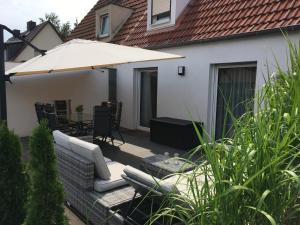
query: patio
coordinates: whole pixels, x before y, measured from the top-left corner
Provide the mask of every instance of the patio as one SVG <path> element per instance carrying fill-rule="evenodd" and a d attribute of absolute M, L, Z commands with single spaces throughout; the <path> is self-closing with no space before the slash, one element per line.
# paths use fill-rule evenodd
<path fill-rule="evenodd" d="M 102 105 L 103 101 L 116 102 L 115 73 L 114 66 L 131 63 L 184 58 L 182 56 L 171 54 L 93 41 L 79 40 L 73 40 L 63 44 L 44 54 L 38 56 L 5 73 L 10 77 L 14 76 L 21 89 L 36 82 L 41 83 L 32 88 L 25 88 L 29 97 L 21 110 L 18 109 L 19 105 L 7 110 L 6 103 L 3 98 L 1 118 L 6 120 L 8 111 L 10 118 L 21 118 L 20 114 L 11 116 L 11 112 L 28 112 L 25 119 L 22 114 L 22 121 L 8 120 L 9 127 L 22 137 L 23 153 L 23 158 L 26 162 L 30 159 L 29 138 L 32 129 L 43 119 L 48 119 L 48 127 L 51 131 L 59 130 L 72 136 L 81 136 L 93 133 L 94 138 L 103 138 L 100 146 L 104 156 L 112 160 L 107 163 L 114 169 L 114 176 L 109 174 L 110 170 L 107 165 L 108 176 L 100 171 L 99 180 L 94 181 L 94 172 L 99 172 L 91 167 L 85 167 L 85 163 L 89 158 L 81 157 L 81 153 L 78 153 L 80 157 L 72 155 L 70 160 L 79 160 L 81 164 L 67 169 L 71 174 L 75 174 L 75 170 L 79 168 L 79 172 L 74 179 L 81 178 L 81 165 L 87 169 L 88 173 L 93 175 L 93 183 L 89 182 L 87 186 L 80 184 L 73 186 L 74 182 L 69 182 L 70 174 L 66 175 L 59 170 L 65 191 L 65 199 L 82 215 L 86 215 L 85 210 L 97 199 L 97 205 L 93 209 L 90 220 L 94 223 L 107 219 L 111 213 L 116 214 L 112 219 L 123 223 L 123 216 L 126 212 L 127 203 L 136 197 L 133 187 L 129 187 L 121 175 L 125 175 L 121 169 L 127 165 L 140 169 L 142 168 L 143 160 L 151 156 L 158 157 L 158 162 L 164 165 L 174 165 L 163 170 L 159 165 L 157 169 L 173 173 L 173 167 L 178 171 L 182 166 L 176 158 L 172 164 L 165 158 L 181 156 L 186 152 L 177 149 L 168 147 L 150 142 L 149 133 L 126 130 L 122 132 L 125 142 L 119 132 L 120 125 L 133 129 L 130 119 L 120 124 L 123 101 L 119 100 L 118 105 Z M 142 110 L 146 116 L 143 121 L 148 124 L 140 123 L 141 127 L 148 127 L 149 120 L 157 116 L 151 114 L 155 107 L 151 104 L 152 110 L 148 106 L 148 111 Z M 97 190 L 96 182 L 105 183 L 112 185 L 120 185 L 121 190 L 115 188 Z M 65 168 L 65 160 L 69 155 L 59 156 L 65 152 L 60 150 L 56 152 L 58 157 L 58 167 Z M 66 212 L 72 224 L 77 224 L 80 220 L 66 208 Z M 124 104 L 125 112 L 122 119 L 127 118 L 133 113 L 127 113 L 133 107 L 129 104 Z M 60 109 L 56 103 L 64 99 L 64 111 L 61 115 Z M 96 160 L 93 167 L 107 164 Z M 75 149 L 82 150 L 86 148 L 74 143 Z M 122 140 L 116 139 L 113 144 L 108 141 L 120 136 Z M 88 142 L 92 142 L 92 138 L 83 137 L 82 139 Z M 146 165 L 152 166 L 152 160 L 149 164 L 143 163 L 147 171 Z M 99 88 L 99 84 L 106 86 L 105 88 Z M 31 95 L 27 90 L 35 90 Z M 72 109 L 77 113 L 72 117 Z M 89 90 L 90 96 L 83 90 Z M 34 104 L 36 113 L 32 113 Z M 8 102 L 16 102 L 10 98 Z M 17 91 L 18 95 L 24 91 Z M 119 134 L 112 134 L 115 130 Z M 96 190 L 95 194 L 90 189 Z M 63 58 L 68 60 L 56 60 Z M 13 88 L 12 92 L 17 90 Z M 101 198 L 103 202 L 99 203 Z M 94 75 L 95 79 L 91 79 Z M 12 96 L 11 92 L 8 96 Z"/>
<path fill-rule="evenodd" d="M 110 142 L 104 143 L 101 147 L 104 156 L 121 163 L 125 165 L 130 165 L 136 168 L 140 169 L 142 161 L 142 159 L 151 156 L 158 154 L 164 154 L 165 152 L 169 152 L 171 156 L 176 153 L 180 154 L 182 157 L 186 152 L 181 150 L 158 144 L 150 141 L 150 134 L 146 132 L 134 130 L 130 130 L 122 129 L 122 133 L 126 142 L 124 145 L 121 140 L 118 139 L 114 141 L 114 146 Z M 85 219 L 79 214 L 74 210 L 67 207 L 65 209 L 66 216 L 69 218 L 71 225 L 84 225 L 83 220 Z M 29 151 L 29 138 L 27 137 L 21 139 L 23 147 L 23 160 L 28 161 L 30 156 Z"/>
<path fill-rule="evenodd" d="M 171 156 L 176 153 L 182 155 L 187 152 L 181 150 L 158 144 L 150 141 L 150 134 L 146 132 L 141 131 L 133 130 L 122 129 L 122 133 L 126 142 L 124 145 L 120 139 L 116 139 L 113 146 L 109 141 L 101 146 L 101 149 L 105 157 L 109 158 L 113 160 L 121 163 L 125 165 L 130 165 L 136 168 L 140 168 L 140 166 L 142 159 L 156 154 L 164 154 L 165 152 L 169 152 Z M 26 162 L 29 158 L 29 138 L 26 137 L 21 139 L 23 146 L 23 157 Z"/>

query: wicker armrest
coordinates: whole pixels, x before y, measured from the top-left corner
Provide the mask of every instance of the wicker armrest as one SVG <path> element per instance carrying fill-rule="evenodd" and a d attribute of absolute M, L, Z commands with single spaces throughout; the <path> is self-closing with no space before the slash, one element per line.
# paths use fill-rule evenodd
<path fill-rule="evenodd" d="M 58 168 L 60 175 L 62 178 L 62 180 L 66 180 L 76 186 L 85 190 L 92 190 L 94 185 L 94 163 L 90 161 L 71 151 L 59 146 L 60 145 L 55 145 L 56 154 L 58 163 Z"/>

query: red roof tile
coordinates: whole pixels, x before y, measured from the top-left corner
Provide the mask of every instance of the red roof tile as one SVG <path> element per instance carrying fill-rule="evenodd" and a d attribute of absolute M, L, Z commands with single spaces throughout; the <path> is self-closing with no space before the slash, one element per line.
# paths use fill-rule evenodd
<path fill-rule="evenodd" d="M 147 0 L 99 0 L 97 3 L 74 30 L 68 39 L 80 38 L 85 39 L 95 39 L 95 11 L 100 8 L 108 4 L 113 3 L 133 9 L 133 13 L 113 39 L 112 42 L 125 45 L 149 48 L 162 47 L 179 43 L 206 40 L 231 36 L 241 34 L 265 31 L 299 25 L 300 17 L 300 0 L 191 0 L 186 9 L 178 20 L 173 28 L 168 28 L 157 31 L 147 31 Z"/>

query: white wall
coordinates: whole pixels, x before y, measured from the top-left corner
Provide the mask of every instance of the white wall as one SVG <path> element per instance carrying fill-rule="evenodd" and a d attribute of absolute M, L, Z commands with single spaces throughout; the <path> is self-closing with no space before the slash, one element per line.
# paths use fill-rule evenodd
<path fill-rule="evenodd" d="M 62 42 L 62 41 L 56 32 L 50 24 L 47 24 L 43 29 L 31 42 L 34 45 L 42 50 L 49 50 L 63 43 Z M 26 46 L 24 50 L 21 53 L 15 60 L 15 62 L 21 62 L 26 61 L 34 57 L 35 57 L 34 50 L 34 49 L 29 46 Z"/>
<path fill-rule="evenodd" d="M 28 136 L 31 134 L 32 130 L 37 124 L 37 119 L 34 107 L 34 102 L 47 102 L 55 100 L 67 99 L 71 99 L 71 104 L 74 112 L 75 107 L 80 104 L 84 104 L 84 112 L 91 113 L 94 105 L 98 105 L 103 101 L 108 100 L 108 74 L 106 70 L 98 71 L 54 74 L 17 77 L 12 78 L 13 85 L 9 84 L 7 86 L 8 123 L 9 128 L 14 130 L 19 136 Z"/>
<path fill-rule="evenodd" d="M 118 100 L 124 102 L 121 126 L 131 129 L 136 129 L 137 122 L 136 120 L 135 97 L 134 72 L 134 68 L 158 67 L 158 116 L 165 116 L 186 119 L 191 119 L 191 112 L 193 119 L 203 121 L 207 129 L 209 115 L 208 114 L 210 87 L 211 65 L 215 64 L 230 63 L 236 63 L 253 61 L 257 61 L 257 89 L 261 88 L 264 82 L 264 74 L 266 74 L 268 64 L 271 71 L 274 71 L 274 55 L 276 57 L 281 66 L 285 67 L 287 47 L 286 42 L 280 34 L 276 35 L 268 35 L 245 38 L 198 44 L 182 47 L 162 49 L 162 51 L 179 54 L 185 56 L 185 59 L 155 62 L 139 63 L 117 66 L 118 71 L 117 80 L 118 86 L 117 90 L 118 96 Z M 177 75 L 177 66 L 186 66 L 186 74 L 183 78 Z M 289 38 L 296 41 L 300 36 L 296 33 L 292 33 Z"/>

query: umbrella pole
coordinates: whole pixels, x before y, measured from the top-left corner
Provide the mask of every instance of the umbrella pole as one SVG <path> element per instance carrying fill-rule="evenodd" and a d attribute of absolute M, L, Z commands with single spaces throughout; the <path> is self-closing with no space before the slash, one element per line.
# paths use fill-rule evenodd
<path fill-rule="evenodd" d="M 6 90 L 6 81 L 10 81 L 10 77 L 14 74 L 6 75 L 5 74 L 5 67 L 4 52 L 5 48 L 4 43 L 4 30 L 12 34 L 12 35 L 20 40 L 37 51 L 43 56 L 45 55 L 46 50 L 42 50 L 38 48 L 26 40 L 21 36 L 17 34 L 13 31 L 4 25 L 0 24 L 0 121 L 7 121 L 7 111 Z"/>
<path fill-rule="evenodd" d="M 7 120 L 7 113 L 6 96 L 6 80 L 5 73 L 4 54 L 4 30 L 2 26 L 0 26 L 0 120 L 5 121 Z"/>

